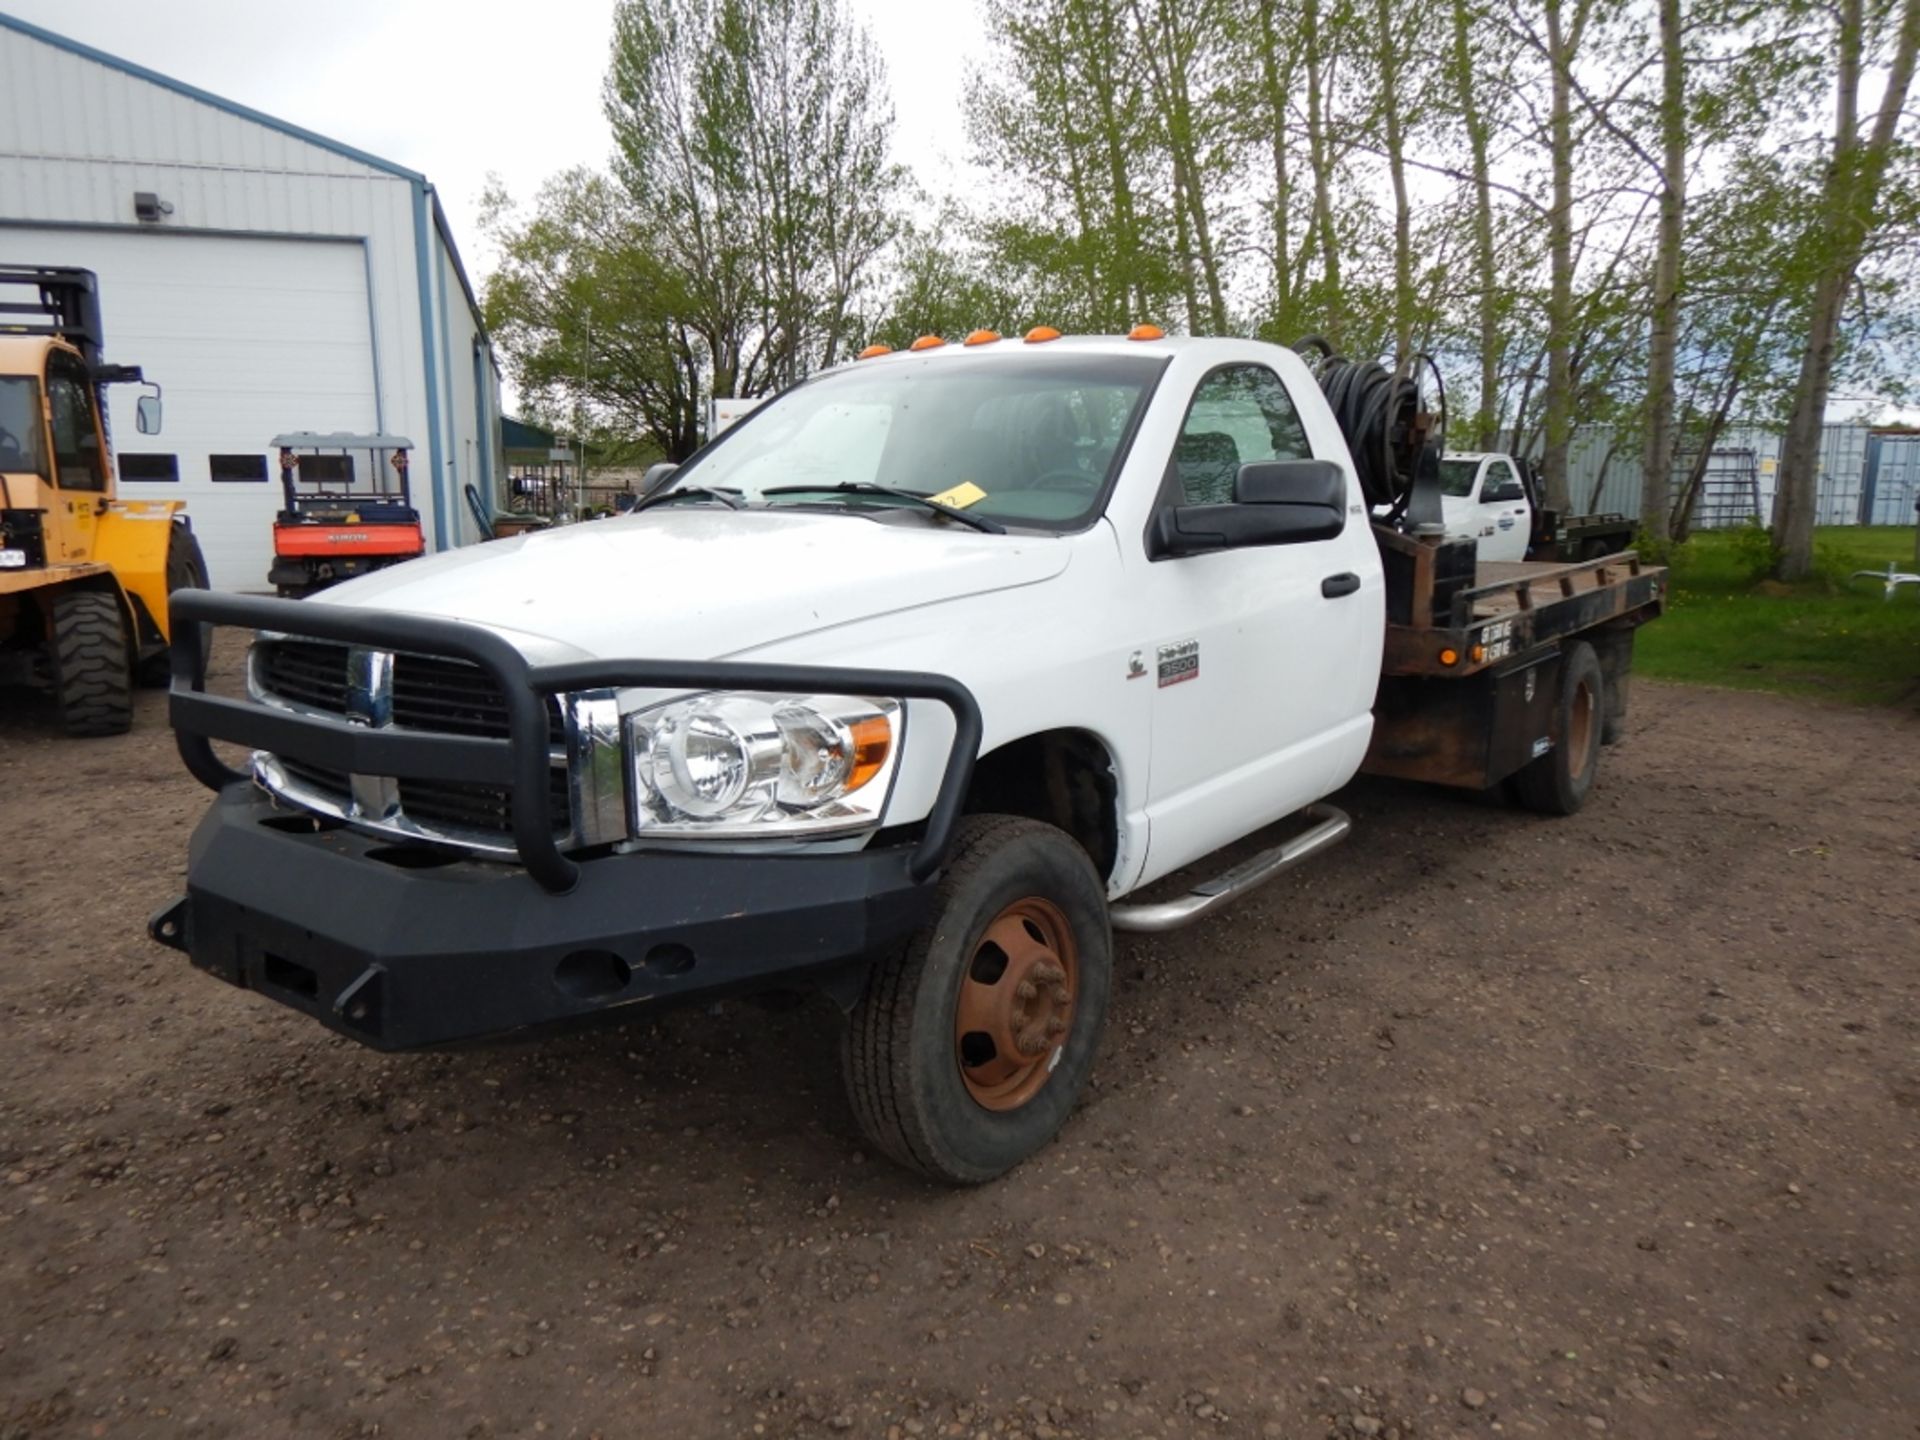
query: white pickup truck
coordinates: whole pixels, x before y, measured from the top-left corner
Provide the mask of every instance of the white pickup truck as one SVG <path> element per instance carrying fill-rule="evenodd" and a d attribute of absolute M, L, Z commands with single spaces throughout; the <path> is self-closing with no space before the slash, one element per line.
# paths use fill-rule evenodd
<path fill-rule="evenodd" d="M 1475 540 L 1478 560 L 1502 562 L 1530 559 L 1591 559 L 1625 550 L 1634 541 L 1635 521 L 1620 512 L 1569 516 L 1543 507 L 1531 465 L 1506 453 L 1452 453 L 1439 460 L 1444 525 L 1448 536 Z"/>
<path fill-rule="evenodd" d="M 1292 350 L 1234 339 L 1061 338 L 1048 331 L 871 355 L 795 387 L 732 426 L 623 518 L 436 555 L 294 602 L 194 593 L 179 602 L 171 713 L 188 766 L 219 795 L 192 841 L 186 894 L 156 913 L 149 932 L 208 970 L 384 1050 L 441 1044 L 639 1012 L 719 992 L 820 987 L 846 1009 L 845 1071 L 855 1116 L 879 1149 L 956 1184 L 991 1179 L 1045 1143 L 1069 1115 L 1091 1068 L 1109 997 L 1114 932 L 1183 925 L 1341 839 L 1348 819 L 1323 802 L 1362 769 L 1479 789 L 1506 783 L 1522 803 L 1561 814 L 1578 808 L 1623 711 L 1633 629 L 1661 609 L 1665 574 L 1626 556 L 1586 565 L 1475 567 L 1471 545 L 1370 524 L 1380 490 L 1418 472 L 1426 417 L 1403 404 L 1395 467 L 1369 473 L 1379 437 L 1345 435 L 1314 371 Z M 1140 898 L 1157 881 L 1292 815 L 1299 833 L 1181 893 Z M 204 634 L 220 624 L 254 631 L 243 696 L 207 691 Z M 243 771 L 216 756 L 214 739 L 252 752 Z"/>

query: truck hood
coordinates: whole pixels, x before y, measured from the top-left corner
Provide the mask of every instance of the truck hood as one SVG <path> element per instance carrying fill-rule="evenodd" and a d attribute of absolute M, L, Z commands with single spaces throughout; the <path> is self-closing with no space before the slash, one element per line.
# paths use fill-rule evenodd
<path fill-rule="evenodd" d="M 985 534 L 912 519 L 877 521 L 852 515 L 814 512 L 669 508 L 486 543 L 398 565 L 332 588 L 308 601 L 445 616 L 519 636 L 537 636 L 597 658 L 721 659 L 863 619 L 1048 580 L 1066 569 L 1073 546 L 1062 537 Z"/>

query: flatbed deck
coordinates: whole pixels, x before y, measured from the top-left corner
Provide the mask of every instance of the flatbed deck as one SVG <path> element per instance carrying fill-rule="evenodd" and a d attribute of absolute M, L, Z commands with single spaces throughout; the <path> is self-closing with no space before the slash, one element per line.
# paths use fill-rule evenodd
<path fill-rule="evenodd" d="M 1386 675 L 1462 676 L 1503 663 L 1566 637 L 1605 625 L 1635 626 L 1657 617 L 1665 607 L 1668 572 L 1664 567 L 1645 565 L 1632 550 L 1583 562 L 1487 562 L 1476 565 L 1470 580 L 1456 575 L 1450 583 L 1440 574 L 1436 548 L 1395 536 L 1387 543 L 1411 581 L 1404 617 L 1388 623 L 1383 670 Z"/>

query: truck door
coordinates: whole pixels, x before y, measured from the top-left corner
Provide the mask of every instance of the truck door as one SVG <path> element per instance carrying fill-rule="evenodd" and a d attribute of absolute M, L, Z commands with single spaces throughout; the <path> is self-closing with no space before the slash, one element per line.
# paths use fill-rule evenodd
<path fill-rule="evenodd" d="M 57 494 L 51 515 L 53 535 L 49 536 L 49 557 L 82 562 L 92 557 L 96 512 L 106 490 L 103 444 L 93 401 L 94 392 L 83 363 L 73 354 L 56 349 L 49 352 L 47 368 L 47 398 L 51 425 L 54 477 Z"/>
<path fill-rule="evenodd" d="M 1164 558 L 1145 564 L 1137 602 L 1154 630 L 1142 659 L 1154 689 L 1149 786 L 1150 848 L 1144 879 L 1163 874 L 1329 793 L 1351 776 L 1367 746 L 1384 626 L 1380 568 L 1357 483 L 1349 479 L 1347 524 L 1336 538 Z M 1247 362 L 1216 366 L 1195 387 L 1156 499 L 1157 506 L 1229 503 L 1240 464 L 1258 461 L 1315 458 L 1299 413 L 1279 375 L 1263 363 Z"/>
<path fill-rule="evenodd" d="M 1475 522 L 1473 532 L 1478 538 L 1477 558 L 1482 561 L 1519 561 L 1525 558 L 1531 530 L 1531 517 L 1524 487 L 1511 462 L 1503 457 L 1490 457 L 1482 468 L 1475 504 Z"/>

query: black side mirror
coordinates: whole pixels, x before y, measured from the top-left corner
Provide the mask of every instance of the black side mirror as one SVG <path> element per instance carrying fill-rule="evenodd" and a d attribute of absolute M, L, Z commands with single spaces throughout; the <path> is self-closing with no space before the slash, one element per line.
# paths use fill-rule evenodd
<path fill-rule="evenodd" d="M 648 467 L 641 480 L 640 493 L 642 498 L 651 495 L 667 482 L 679 468 L 677 462 L 658 462 Z"/>
<path fill-rule="evenodd" d="M 1336 463 L 1323 460 L 1290 460 L 1246 463 L 1239 467 L 1234 485 L 1234 499 L 1237 504 L 1321 506 L 1344 516 L 1346 493 L 1346 476 Z"/>
<path fill-rule="evenodd" d="M 1241 466 L 1236 474 L 1233 504 L 1176 506 L 1156 514 L 1151 533 L 1152 558 L 1166 558 L 1230 549 L 1298 543 L 1332 538 L 1341 533 L 1346 520 L 1347 480 L 1342 467 L 1327 460 L 1253 462 Z"/>
<path fill-rule="evenodd" d="M 1480 496 L 1481 501 L 1494 503 L 1518 501 L 1525 498 L 1525 491 L 1519 482 L 1512 480 L 1503 480 L 1484 486 Z"/>

